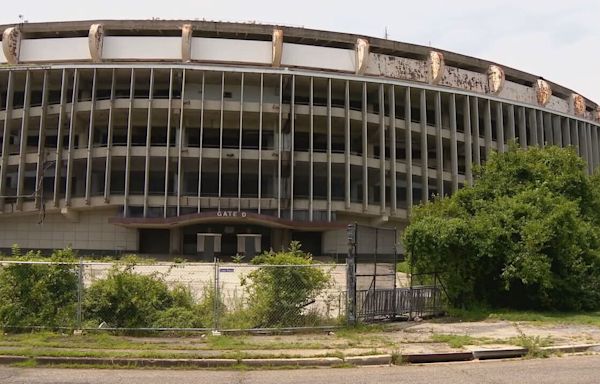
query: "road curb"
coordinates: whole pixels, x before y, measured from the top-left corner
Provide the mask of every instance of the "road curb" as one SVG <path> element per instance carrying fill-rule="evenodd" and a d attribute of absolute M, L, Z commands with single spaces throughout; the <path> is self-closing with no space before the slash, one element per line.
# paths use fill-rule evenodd
<path fill-rule="evenodd" d="M 578 345 L 573 345 L 555 346 L 543 347 L 542 350 L 553 352 L 569 353 L 573 353 L 586 352 L 590 350 L 594 350 L 600 348 L 600 344 L 580 344 Z"/>
<path fill-rule="evenodd" d="M 306 358 L 269 358 L 247 359 L 239 359 L 240 364 L 252 367 L 287 366 L 305 366 L 303 367 L 312 366 L 324 367 L 331 366 L 340 365 L 344 362 L 341 358 L 333 357 L 321 357 L 315 358 L 308 357 Z"/>
<path fill-rule="evenodd" d="M 378 365 L 388 365 L 392 364 L 392 355 L 388 354 L 384 354 L 380 355 L 376 355 L 354 356 L 345 357 L 344 362 L 357 366 Z"/>
<path fill-rule="evenodd" d="M 166 359 L 144 358 L 108 358 L 86 357 L 63 357 L 41 356 L 34 357 L 5 355 L 0 355 L 0 365 L 5 365 L 33 361 L 38 365 L 44 366 L 51 365 L 102 365 L 128 367 L 168 368 L 173 367 L 206 368 L 222 368 L 244 365 L 251 367 L 335 367 L 345 363 L 357 366 L 390 365 L 395 363 L 391 354 L 383 354 L 379 355 L 349 356 L 344 358 L 332 357 L 273 358 L 241 359 L 220 359 L 216 358 L 198 359 Z M 401 362 L 417 364 L 479 360 L 518 358 L 527 354 L 528 350 L 524 348 L 508 348 L 504 349 L 487 349 L 464 352 L 431 353 L 419 354 L 407 354 L 401 355 Z M 600 350 L 600 344 L 583 344 L 581 345 L 570 345 L 545 347 L 541 349 L 549 352 L 578 353 L 593 350 Z"/>

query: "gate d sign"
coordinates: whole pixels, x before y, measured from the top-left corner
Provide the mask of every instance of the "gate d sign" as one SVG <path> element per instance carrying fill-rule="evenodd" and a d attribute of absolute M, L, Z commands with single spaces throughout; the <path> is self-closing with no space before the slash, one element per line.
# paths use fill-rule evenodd
<path fill-rule="evenodd" d="M 245 218 L 247 215 L 247 213 L 243 211 L 217 211 L 217 216 L 220 217 L 240 217 Z"/>

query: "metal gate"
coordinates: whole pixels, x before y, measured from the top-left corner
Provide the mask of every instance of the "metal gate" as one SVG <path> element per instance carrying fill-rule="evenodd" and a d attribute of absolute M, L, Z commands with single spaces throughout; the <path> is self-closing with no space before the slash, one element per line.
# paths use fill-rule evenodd
<path fill-rule="evenodd" d="M 396 245 L 397 233 L 396 229 L 384 228 L 379 228 L 355 224 L 350 224 L 347 229 L 349 244 L 348 267 L 349 319 L 351 323 L 359 319 L 364 320 L 374 320 L 380 318 L 396 317 L 396 270 L 397 258 Z"/>
<path fill-rule="evenodd" d="M 396 249 L 397 230 L 387 228 L 378 228 L 354 224 L 350 224 L 347 229 L 349 249 L 347 262 L 348 322 L 352 324 L 358 321 L 371 321 L 395 318 L 413 319 L 419 317 L 441 315 L 444 307 L 442 293 L 443 286 L 439 280 L 437 274 L 410 274 L 410 288 L 398 288 L 396 282 L 396 267 L 398 259 Z"/>

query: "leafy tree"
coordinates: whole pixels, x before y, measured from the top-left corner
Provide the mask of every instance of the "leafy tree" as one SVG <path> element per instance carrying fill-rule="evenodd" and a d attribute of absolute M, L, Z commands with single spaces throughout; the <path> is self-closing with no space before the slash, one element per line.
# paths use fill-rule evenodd
<path fill-rule="evenodd" d="M 48 326 L 48 327 L 71 326 L 75 324 L 78 286 L 77 266 L 72 264 L 75 260 L 71 249 L 56 250 L 48 260 L 59 264 L 9 264 L 0 269 L 0 323 L 2 327 Z M 23 255 L 18 247 L 13 246 L 13 261 L 22 261 L 38 260 L 42 257 L 39 252 L 29 252 Z"/>
<path fill-rule="evenodd" d="M 312 267 L 312 256 L 301 251 L 300 242 L 292 241 L 287 251 L 275 252 L 266 252 L 252 259 L 253 264 L 263 266 L 249 274 L 242 282 L 249 294 L 248 303 L 250 310 L 250 316 L 255 327 L 287 327 L 303 325 L 307 318 L 306 307 L 311 304 L 320 293 L 330 285 L 331 277 L 329 273 L 319 268 Z"/>
<path fill-rule="evenodd" d="M 410 224 L 404 234 L 405 249 L 409 251 L 410 260 L 418 271 L 440 273 L 446 285 L 450 301 L 457 306 L 485 305 L 519 308 L 574 310 L 600 308 L 600 181 L 597 176 L 587 177 L 584 163 L 573 148 L 563 149 L 556 147 L 521 149 L 514 145 L 505 153 L 492 153 L 486 164 L 477 171 L 477 179 L 472 187 L 463 188 L 450 197 L 439 198 L 414 209 Z"/>

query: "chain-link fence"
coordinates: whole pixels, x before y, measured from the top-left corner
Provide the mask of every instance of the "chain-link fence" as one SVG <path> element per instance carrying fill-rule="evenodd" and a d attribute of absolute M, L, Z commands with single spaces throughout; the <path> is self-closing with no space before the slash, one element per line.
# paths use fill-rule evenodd
<path fill-rule="evenodd" d="M 89 262 L 70 263 L 19 261 L 2 261 L 0 272 L 0 326 L 6 328 L 26 329 L 35 328 L 161 330 L 239 330 L 306 327 L 313 328 L 343 325 L 346 319 L 346 266 L 338 264 L 284 265 L 261 265 L 226 263 L 157 263 L 121 262 L 111 263 Z"/>

